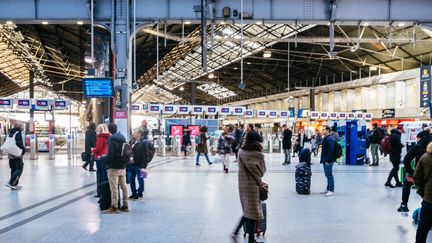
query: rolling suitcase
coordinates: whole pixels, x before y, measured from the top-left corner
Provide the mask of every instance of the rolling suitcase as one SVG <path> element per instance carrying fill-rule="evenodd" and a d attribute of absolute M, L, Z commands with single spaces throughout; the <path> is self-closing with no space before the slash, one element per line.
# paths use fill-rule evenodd
<path fill-rule="evenodd" d="M 311 175 L 312 175 L 310 167 L 305 163 L 301 163 L 296 166 L 295 176 L 296 186 L 296 190 L 298 194 L 306 195 L 310 194 L 311 180 Z"/>
<path fill-rule="evenodd" d="M 255 233 L 258 238 L 260 235 L 265 236 L 265 235 L 267 228 L 267 207 L 265 202 L 261 203 L 262 207 L 264 219 L 260 220 L 257 221 L 255 229 Z M 246 237 L 246 222 L 243 226 L 244 233 L 243 236 Z"/>
<path fill-rule="evenodd" d="M 99 207 L 101 211 L 108 209 L 111 205 L 111 193 L 109 183 L 108 181 L 105 181 L 99 184 L 98 183 L 99 202 Z"/>

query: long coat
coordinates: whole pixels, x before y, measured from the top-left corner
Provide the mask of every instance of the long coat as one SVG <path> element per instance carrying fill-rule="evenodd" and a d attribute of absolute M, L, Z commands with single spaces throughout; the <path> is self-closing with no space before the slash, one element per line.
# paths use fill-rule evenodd
<path fill-rule="evenodd" d="M 207 143 L 207 139 L 208 139 L 206 134 L 204 133 L 200 133 L 201 142 L 202 143 L 198 144 L 198 150 L 197 148 L 198 153 L 204 153 L 204 154 L 208 153 Z"/>
<path fill-rule="evenodd" d="M 287 129 L 283 131 L 283 139 L 282 141 L 283 149 L 291 149 L 292 147 L 292 131 L 288 129 Z"/>
<path fill-rule="evenodd" d="M 243 212 L 243 216 L 249 219 L 260 220 L 264 218 L 261 204 L 259 194 L 259 187 L 262 183 L 261 179 L 264 175 L 266 171 L 264 156 L 262 152 L 254 151 L 248 151 L 241 149 L 238 155 L 239 162 L 238 179 L 239 194 Z"/>

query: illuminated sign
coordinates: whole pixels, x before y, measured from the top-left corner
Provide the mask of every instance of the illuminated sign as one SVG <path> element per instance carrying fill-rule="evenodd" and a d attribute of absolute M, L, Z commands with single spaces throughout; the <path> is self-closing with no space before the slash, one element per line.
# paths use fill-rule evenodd
<path fill-rule="evenodd" d="M 206 110 L 206 114 L 211 115 L 216 115 L 218 111 L 218 107 L 214 106 L 208 106 Z"/>
<path fill-rule="evenodd" d="M 0 99 L 0 106 L 3 107 L 11 107 L 12 105 L 12 99 Z"/>
<path fill-rule="evenodd" d="M 270 118 L 274 118 L 277 117 L 278 112 L 276 111 L 269 111 L 268 113 Z"/>
<path fill-rule="evenodd" d="M 192 114 L 199 115 L 204 113 L 204 107 L 202 106 L 194 106 L 192 112 Z"/>
<path fill-rule="evenodd" d="M 234 115 L 243 115 L 245 110 L 245 108 L 243 107 L 235 107 L 234 110 Z"/>
<path fill-rule="evenodd" d="M 366 121 L 367 120 L 371 120 L 372 118 L 372 114 L 370 113 L 366 113 L 365 116 Z"/>
<path fill-rule="evenodd" d="M 176 113 L 181 114 L 189 114 L 190 108 L 189 110 L 189 106 L 180 105 L 179 107 L 178 105 L 178 112 Z"/>
<path fill-rule="evenodd" d="M 253 117 L 254 113 L 254 111 L 252 110 L 246 110 L 244 116 L 248 118 L 249 118 Z"/>
<path fill-rule="evenodd" d="M 327 112 L 321 112 L 320 117 L 322 119 L 328 119 L 329 115 Z"/>
<path fill-rule="evenodd" d="M 31 107 L 31 103 L 30 99 L 19 99 L 18 98 L 17 103 L 18 108 L 29 108 Z"/>
<path fill-rule="evenodd" d="M 320 114 L 319 112 L 312 111 L 310 114 L 310 118 L 313 119 L 318 119 Z"/>
<path fill-rule="evenodd" d="M 334 112 L 331 112 L 330 115 L 330 119 L 337 119 L 338 117 L 338 113 Z"/>
<path fill-rule="evenodd" d="M 149 107 L 149 112 L 154 113 L 160 113 L 161 111 L 161 107 L 160 105 L 156 105 L 150 104 Z"/>
<path fill-rule="evenodd" d="M 284 111 L 283 111 L 281 112 L 280 113 L 280 117 L 283 118 L 288 118 L 288 114 L 289 116 L 288 112 Z"/>
<path fill-rule="evenodd" d="M 64 100 L 55 100 L 54 103 L 54 109 L 66 109 L 67 107 L 67 102 Z"/>
<path fill-rule="evenodd" d="M 346 119 L 347 117 L 346 113 L 339 113 L 339 119 Z"/>
<path fill-rule="evenodd" d="M 220 110 L 220 114 L 225 115 L 229 115 L 231 114 L 231 110 L 230 107 L 221 107 Z"/>
<path fill-rule="evenodd" d="M 166 114 L 174 114 L 176 111 L 177 106 L 173 105 L 165 105 L 163 109 L 163 113 Z"/>
<path fill-rule="evenodd" d="M 267 117 L 267 111 L 263 110 L 258 110 L 257 113 L 257 117 L 262 118 Z"/>
<path fill-rule="evenodd" d="M 131 110 L 134 111 L 139 111 L 140 110 L 140 106 L 138 105 L 131 105 Z"/>
<path fill-rule="evenodd" d="M 348 113 L 347 119 L 355 119 L 355 113 Z"/>

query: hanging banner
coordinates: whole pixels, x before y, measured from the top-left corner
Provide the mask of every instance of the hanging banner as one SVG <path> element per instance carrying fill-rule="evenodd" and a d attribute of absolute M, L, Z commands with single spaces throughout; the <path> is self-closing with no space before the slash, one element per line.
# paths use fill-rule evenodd
<path fill-rule="evenodd" d="M 24 109 L 30 109 L 31 107 L 31 100 L 29 99 L 17 99 L 16 104 L 17 102 L 17 108 Z"/>
<path fill-rule="evenodd" d="M 157 113 L 157 114 L 161 113 L 162 105 L 154 104 L 150 104 L 149 107 L 149 112 L 152 113 Z"/>
<path fill-rule="evenodd" d="M 220 115 L 225 115 L 223 116 L 230 115 L 231 115 L 231 107 L 220 107 L 220 112 L 219 110 Z"/>
<path fill-rule="evenodd" d="M 252 110 L 246 110 L 244 116 L 244 117 L 248 118 L 252 118 L 254 115 L 254 111 Z"/>
<path fill-rule="evenodd" d="M 39 99 L 35 101 L 36 110 L 45 110 L 49 109 L 49 100 L 45 100 Z"/>
<path fill-rule="evenodd" d="M 311 111 L 310 114 L 310 119 L 318 119 L 320 115 L 320 113 L 315 111 Z"/>
<path fill-rule="evenodd" d="M 347 114 L 345 113 L 339 113 L 339 119 L 340 119 L 344 120 L 347 119 Z"/>
<path fill-rule="evenodd" d="M 190 112 L 190 106 L 184 105 L 179 105 L 178 108 L 177 114 L 189 114 Z"/>
<path fill-rule="evenodd" d="M 202 106 L 193 106 L 191 114 L 198 115 L 202 115 L 204 112 L 204 107 Z"/>
<path fill-rule="evenodd" d="M 370 113 L 366 113 L 365 116 L 365 120 L 372 120 L 372 114 Z"/>
<path fill-rule="evenodd" d="M 273 110 L 268 112 L 268 116 L 271 118 L 276 118 L 278 115 L 278 111 L 275 111 Z"/>
<path fill-rule="evenodd" d="M 348 113 L 347 115 L 347 119 L 355 119 L 356 118 L 355 113 Z"/>
<path fill-rule="evenodd" d="M 177 106 L 175 105 L 164 105 L 162 113 L 165 114 L 175 114 L 177 110 Z"/>
<path fill-rule="evenodd" d="M 429 107 L 429 103 L 431 100 L 431 65 L 428 65 L 420 67 L 420 107 L 423 108 Z"/>
<path fill-rule="evenodd" d="M 239 116 L 245 115 L 244 114 L 244 113 L 246 109 L 245 107 L 234 107 L 233 110 L 233 114 Z"/>
<path fill-rule="evenodd" d="M 0 108 L 11 108 L 13 104 L 13 100 L 11 99 L 0 99 Z"/>
<path fill-rule="evenodd" d="M 54 103 L 54 109 L 59 110 L 63 110 L 68 108 L 67 103 L 65 100 L 54 100 L 53 105 Z"/>
<path fill-rule="evenodd" d="M 264 110 L 258 110 L 257 113 L 257 117 L 262 118 L 268 117 L 267 116 L 268 111 Z"/>
<path fill-rule="evenodd" d="M 329 119 L 334 120 L 336 120 L 338 117 L 338 113 L 336 112 L 331 112 L 329 116 Z"/>
<path fill-rule="evenodd" d="M 327 112 L 321 112 L 320 117 L 320 119 L 327 120 L 329 116 L 329 113 Z"/>
<path fill-rule="evenodd" d="M 207 106 L 206 109 L 206 114 L 209 115 L 216 115 L 218 111 L 218 107 L 216 106 Z"/>
<path fill-rule="evenodd" d="M 140 105 L 133 104 L 132 106 L 131 104 L 131 111 L 139 111 L 140 109 Z"/>
<path fill-rule="evenodd" d="M 281 111 L 279 116 L 281 117 L 279 118 L 284 118 L 285 119 L 289 117 L 289 113 L 286 111 Z"/>

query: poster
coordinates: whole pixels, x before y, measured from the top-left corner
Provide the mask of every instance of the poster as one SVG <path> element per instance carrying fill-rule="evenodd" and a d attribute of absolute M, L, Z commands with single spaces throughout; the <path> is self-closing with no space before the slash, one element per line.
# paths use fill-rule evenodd
<path fill-rule="evenodd" d="M 122 134 L 128 139 L 128 133 L 129 135 L 128 128 L 128 112 L 123 110 L 117 109 L 114 114 L 115 124 L 117 125 L 118 131 L 119 132 Z"/>
<path fill-rule="evenodd" d="M 189 132 L 190 130 L 190 135 L 196 137 L 197 137 L 200 131 L 200 126 L 196 125 L 189 125 L 188 128 Z"/>
<path fill-rule="evenodd" d="M 431 99 L 431 93 L 430 95 L 431 89 L 431 76 L 430 72 L 431 72 L 431 65 L 428 65 L 420 67 L 420 107 L 422 108 L 429 107 L 429 103 Z"/>
<path fill-rule="evenodd" d="M 180 144 L 182 144 L 183 134 L 183 126 L 181 125 L 171 125 L 170 130 L 170 136 L 172 136 L 173 141 L 177 135 L 179 136 L 180 140 Z"/>

